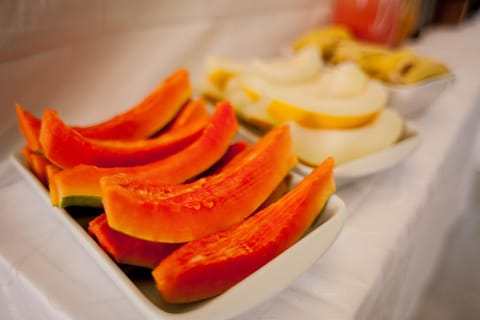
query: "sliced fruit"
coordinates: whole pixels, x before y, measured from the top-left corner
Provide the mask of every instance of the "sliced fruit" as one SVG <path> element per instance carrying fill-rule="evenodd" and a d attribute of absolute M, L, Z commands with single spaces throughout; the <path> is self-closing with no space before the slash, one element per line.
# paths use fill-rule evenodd
<path fill-rule="evenodd" d="M 371 76 L 382 81 L 389 83 L 395 83 L 395 78 L 398 78 L 402 73 L 407 72 L 411 69 L 416 57 L 413 51 L 406 49 L 401 50 L 389 51 L 382 54 L 368 55 L 363 56 L 358 62 L 365 71 Z"/>
<path fill-rule="evenodd" d="M 57 206 L 59 205 L 58 200 L 59 202 L 59 199 L 55 184 L 53 183 L 52 183 L 54 175 L 63 170 L 61 169 L 56 166 L 52 164 L 51 164 L 47 166 L 46 171 L 47 171 L 48 187 L 50 198 L 52 205 Z"/>
<path fill-rule="evenodd" d="M 376 115 L 378 111 L 369 112 L 365 114 L 348 116 L 335 116 L 328 114 L 303 109 L 301 106 L 289 104 L 278 100 L 273 100 L 267 110 L 270 114 L 281 122 L 284 121 L 292 120 L 305 127 L 317 129 L 347 129 L 361 126 L 371 120 Z"/>
<path fill-rule="evenodd" d="M 218 174 L 206 177 L 189 184 L 179 185 L 171 185 L 148 183 L 126 174 L 101 178 L 101 189 L 104 206 L 110 226 L 114 229 L 145 240 L 164 242 L 186 242 L 226 228 L 241 221 L 255 210 L 270 194 L 296 163 L 296 159 L 291 142 L 288 126 L 281 126 L 272 130 L 254 144 L 247 152 L 242 163 Z"/>
<path fill-rule="evenodd" d="M 326 72 L 323 79 L 327 88 L 332 96 L 338 98 L 351 98 L 362 94 L 363 92 L 369 84 L 369 79 L 366 73 L 356 64 L 352 62 L 344 62 L 330 69 L 328 73 Z"/>
<path fill-rule="evenodd" d="M 280 124 L 282 122 L 275 118 L 267 111 L 267 107 L 273 102 L 267 98 L 263 97 L 259 101 L 245 105 L 242 110 L 242 119 L 246 121 L 249 124 L 261 130 L 265 131 L 269 130 L 275 126 Z"/>
<path fill-rule="evenodd" d="M 263 129 L 267 130 L 272 128 L 277 122 L 271 115 L 267 113 L 266 108 L 270 104 L 270 99 L 262 97 L 257 93 L 244 86 L 238 77 L 229 81 L 224 91 L 224 97 L 231 102 L 235 109 L 236 114 L 242 119 Z"/>
<path fill-rule="evenodd" d="M 341 164 L 370 154 L 384 149 L 393 144 L 401 137 L 403 130 L 403 122 L 401 117 L 395 112 L 389 109 L 385 109 L 369 123 L 361 127 L 347 130 L 316 130 L 305 128 L 293 122 L 290 123 L 292 137 L 297 155 L 301 161 L 314 166 L 319 164 L 325 157 L 330 156 L 334 157 L 337 164 Z"/>
<path fill-rule="evenodd" d="M 96 207 L 102 206 L 99 178 L 113 174 L 124 173 L 135 176 L 139 179 L 154 181 L 158 183 L 181 183 L 201 173 L 209 168 L 223 156 L 230 144 L 238 129 L 238 125 L 232 107 L 227 103 L 220 103 L 196 141 L 184 149 L 169 157 L 142 166 L 128 167 L 100 168 L 93 166 L 80 165 L 63 171 L 55 175 L 50 185 L 50 190 L 56 190 L 57 199 L 52 199 L 52 204 L 56 204 L 62 207 L 77 205 Z"/>
<path fill-rule="evenodd" d="M 207 121 L 207 117 L 201 118 L 197 121 L 191 121 L 189 125 L 179 126 L 151 139 L 134 141 L 106 140 L 93 140 L 84 137 L 75 130 L 65 125 L 55 112 L 47 109 L 44 113 L 40 135 L 40 140 L 43 152 L 48 159 L 62 168 L 71 168 L 79 164 L 94 165 L 100 167 L 132 166 L 146 164 L 169 156 L 184 148 L 198 138 Z M 203 100 L 197 100 L 195 104 L 204 104 Z"/>
<path fill-rule="evenodd" d="M 42 155 L 34 152 L 32 152 L 30 156 L 31 158 L 31 168 L 35 175 L 43 185 L 48 186 L 48 182 L 47 167 L 52 164 L 51 162 Z"/>
<path fill-rule="evenodd" d="M 368 43 L 358 42 L 354 40 L 342 40 L 336 44 L 334 49 L 326 58 L 329 63 L 336 64 L 341 63 L 346 61 L 359 62 L 365 58 L 370 58 L 374 59 L 381 55 L 388 54 L 389 51 L 386 47 L 374 44 Z"/>
<path fill-rule="evenodd" d="M 244 159 L 248 155 L 247 151 L 249 147 L 248 143 L 245 141 L 238 141 L 230 146 L 225 155 L 213 166 L 199 176 L 195 178 L 191 182 L 206 176 L 217 174 L 229 169 L 237 167 L 241 164 Z M 279 199 L 282 195 L 288 191 L 288 187 L 291 180 L 291 175 L 287 175 L 273 191 L 268 197 L 257 209 L 259 210 Z"/>
<path fill-rule="evenodd" d="M 255 118 L 273 125 L 289 120 L 293 120 L 304 126 L 315 128 L 349 128 L 362 125 L 372 119 L 375 114 L 385 107 L 388 98 L 386 88 L 378 82 L 369 80 L 359 68 L 352 64 L 345 64 L 323 73 L 311 80 L 300 83 L 288 85 L 275 84 L 254 76 L 244 76 L 238 80 L 237 87 L 233 87 L 234 81 L 227 93 L 229 98 L 235 94 L 239 95 L 238 88 L 243 86 L 243 90 L 256 93 L 259 97 L 255 101 L 243 98 L 243 104 L 239 105 L 240 116 L 247 119 Z"/>
<path fill-rule="evenodd" d="M 408 67 L 401 69 L 396 69 L 391 72 L 390 78 L 390 83 L 396 84 L 405 85 L 413 84 L 418 82 L 450 73 L 449 69 L 445 65 L 438 61 L 429 58 L 421 57 L 417 56 L 415 60 Z"/>
<path fill-rule="evenodd" d="M 174 244 L 146 241 L 129 236 L 114 230 L 109 227 L 105 214 L 101 214 L 89 222 L 88 227 L 88 231 L 99 244 L 117 263 L 138 266 L 153 269 L 157 264 L 182 244 Z"/>
<path fill-rule="evenodd" d="M 308 46 L 313 46 L 317 48 L 322 54 L 327 55 L 333 50 L 335 45 L 339 42 L 343 40 L 347 40 L 353 37 L 349 30 L 343 26 L 337 25 L 326 27 L 319 29 L 314 30 L 304 35 L 293 44 L 293 50 L 300 50 Z"/>
<path fill-rule="evenodd" d="M 41 120 L 37 118 L 30 113 L 18 104 L 16 104 L 16 112 L 20 130 L 25 138 L 27 145 L 32 151 L 39 152 L 41 149 L 39 138 L 41 124 Z"/>
<path fill-rule="evenodd" d="M 201 90 L 203 95 L 215 101 L 224 99 L 223 90 L 229 81 L 240 74 L 244 68 L 244 65 L 238 62 L 232 60 L 216 57 L 208 57 L 205 62 L 205 71 L 206 75 L 201 84 Z"/>
<path fill-rule="evenodd" d="M 27 145 L 21 149 L 22 156 L 29 168 L 30 167 L 31 169 L 32 161 L 31 156 L 33 152 L 31 148 Z"/>
<path fill-rule="evenodd" d="M 144 139 L 151 136 L 160 130 L 172 120 L 185 103 L 189 100 L 192 95 L 192 88 L 190 84 L 188 71 L 180 69 L 161 82 L 158 87 L 138 104 L 127 111 L 101 123 L 82 128 L 74 127 L 79 133 L 88 138 L 106 140 L 135 140 Z"/>
<path fill-rule="evenodd" d="M 156 285 L 164 300 L 174 303 L 180 303 L 191 302 L 208 298 L 222 293 L 251 274 L 294 244 L 307 230 L 319 214 L 329 198 L 335 190 L 333 175 L 334 161 L 330 157 L 317 168 L 291 191 L 273 204 L 244 221 L 224 231 L 212 234 L 186 244 L 164 259 L 152 272 Z"/>
<path fill-rule="evenodd" d="M 269 81 L 276 83 L 283 83 L 287 84 L 305 81 L 315 77 L 322 67 L 322 60 L 320 60 L 319 54 L 317 49 L 313 47 L 305 47 L 294 55 L 290 57 L 284 57 L 265 59 L 259 59 L 253 60 L 250 66 L 250 71 L 259 76 Z"/>
<path fill-rule="evenodd" d="M 121 114 L 101 123 L 95 125 L 84 127 L 73 126 L 72 128 L 76 130 L 85 137 L 104 140 L 107 139 L 134 140 L 145 139 L 157 132 L 170 122 L 185 103 L 192 96 L 192 89 L 190 84 L 188 72 L 184 70 L 179 70 L 162 82 L 155 90 L 136 106 Z M 20 129 L 24 136 L 29 147 L 34 151 L 39 151 L 41 147 L 39 140 L 41 121 L 18 104 L 16 104 L 16 111 Z"/>

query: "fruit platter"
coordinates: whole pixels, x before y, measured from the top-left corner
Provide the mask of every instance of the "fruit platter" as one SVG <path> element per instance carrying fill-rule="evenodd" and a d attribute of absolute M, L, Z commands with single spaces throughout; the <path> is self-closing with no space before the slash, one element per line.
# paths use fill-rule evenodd
<path fill-rule="evenodd" d="M 295 169 L 302 174 L 307 174 L 327 156 L 333 156 L 336 162 L 335 175 L 338 187 L 363 177 L 377 173 L 398 164 L 412 153 L 420 142 L 420 131 L 396 110 L 389 105 L 389 92 L 379 80 L 371 78 L 357 64 L 348 61 L 334 66 L 326 65 L 319 55 L 316 47 L 308 46 L 291 55 L 240 62 L 223 58 L 211 57 L 205 61 L 205 74 L 201 82 L 201 91 L 205 97 L 214 102 L 226 99 L 231 102 L 241 123 L 241 133 L 253 142 L 272 128 L 282 124 L 289 125 L 296 154 L 300 160 Z"/>
<path fill-rule="evenodd" d="M 232 105 L 227 101 L 219 101 L 211 111 L 202 98 L 194 98 L 188 71 L 178 70 L 162 81 L 147 97 L 132 108 L 105 121 L 87 126 L 68 125 L 55 110 L 45 109 L 41 117 L 32 114 L 20 104 L 16 106 L 19 127 L 26 141 L 25 147 L 13 157 L 13 161 L 23 175 L 52 207 L 51 213 L 57 217 L 101 266 L 115 283 L 146 316 L 167 319 L 226 319 L 245 311 L 284 289 L 320 258 L 336 239 L 343 226 L 345 218 L 345 204 L 335 193 L 334 158 L 327 157 L 307 175 L 299 175 L 294 169 L 298 162 L 289 125 L 279 125 L 254 141 L 247 141 L 242 134 Z"/>

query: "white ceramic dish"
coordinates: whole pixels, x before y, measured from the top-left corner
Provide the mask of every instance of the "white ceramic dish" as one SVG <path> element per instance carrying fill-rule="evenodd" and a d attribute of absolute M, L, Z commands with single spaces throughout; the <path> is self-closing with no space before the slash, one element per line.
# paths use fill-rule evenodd
<path fill-rule="evenodd" d="M 388 106 L 399 112 L 402 116 L 411 117 L 422 113 L 428 109 L 435 101 L 448 87 L 454 83 L 455 77 L 451 74 L 423 81 L 413 85 L 405 85 L 401 86 L 385 85 L 389 92 L 389 97 Z"/>
<path fill-rule="evenodd" d="M 392 167 L 400 163 L 413 153 L 420 142 L 420 132 L 410 123 L 406 123 L 402 138 L 395 144 L 383 150 L 372 154 L 340 165 L 335 168 L 335 179 L 337 187 L 339 187 L 355 181 L 361 178 L 375 174 Z M 255 141 L 259 137 L 257 133 L 242 126 L 240 129 L 240 135 L 251 141 Z M 303 176 L 307 175 L 312 171 L 312 167 L 301 163 L 299 163 L 294 170 Z"/>
<path fill-rule="evenodd" d="M 174 305 L 165 303 L 156 289 L 152 278 L 147 274 L 140 275 L 125 272 L 106 254 L 88 234 L 85 230 L 87 220 L 83 219 L 76 219 L 63 209 L 52 207 L 51 211 L 77 239 L 94 260 L 101 266 L 114 282 L 148 319 L 188 319 L 203 320 L 228 319 L 249 309 L 283 290 L 295 279 L 308 269 L 317 259 L 321 257 L 337 238 L 344 224 L 346 214 L 345 203 L 337 196 L 333 194 L 323 212 L 307 234 L 293 246 L 248 277 L 224 293 L 214 298 L 197 303 L 182 305 Z M 47 191 L 26 166 L 21 154 L 17 153 L 11 159 L 22 174 L 50 205 L 49 195 Z M 303 177 L 292 172 L 292 184 L 298 183 Z"/>

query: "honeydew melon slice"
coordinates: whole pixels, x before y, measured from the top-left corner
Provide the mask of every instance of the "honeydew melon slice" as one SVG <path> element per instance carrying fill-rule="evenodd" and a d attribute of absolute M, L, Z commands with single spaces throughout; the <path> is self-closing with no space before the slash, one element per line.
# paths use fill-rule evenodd
<path fill-rule="evenodd" d="M 369 79 L 367 75 L 357 64 L 350 62 L 345 62 L 330 69 L 331 71 L 325 74 L 323 78 L 324 82 L 332 96 L 345 98 L 346 97 L 353 97 L 362 93 L 362 92 L 369 83 Z"/>
<path fill-rule="evenodd" d="M 257 76 L 274 83 L 280 83 L 289 84 L 308 80 L 314 77 L 323 68 L 323 61 L 320 59 L 318 50 L 313 47 L 306 47 L 293 56 L 287 57 L 282 57 L 266 59 L 257 59 L 253 60 L 247 72 L 250 72 Z"/>
<path fill-rule="evenodd" d="M 204 95 L 215 100 L 220 100 L 224 98 L 224 90 L 230 79 L 234 78 L 243 72 L 245 67 L 242 63 L 229 59 L 217 57 L 208 57 L 205 62 L 205 70 L 206 76 L 201 82 L 200 89 Z"/>
<path fill-rule="evenodd" d="M 295 150 L 298 156 L 301 161 L 310 165 L 315 166 L 321 163 L 327 156 L 333 156 L 337 165 L 353 160 L 384 149 L 398 141 L 402 134 L 404 125 L 401 117 L 394 111 L 389 109 L 385 109 L 374 118 L 371 122 L 364 126 L 357 128 L 345 130 L 315 130 L 303 127 L 292 121 L 289 122 L 292 137 Z"/>
<path fill-rule="evenodd" d="M 267 96 L 261 97 L 254 92 L 249 90 L 236 78 L 229 81 L 225 89 L 224 94 L 225 99 L 229 100 L 234 107 L 235 112 L 240 118 L 253 125 L 262 129 L 268 129 L 280 123 L 267 112 L 267 108 L 271 101 Z"/>
<path fill-rule="evenodd" d="M 379 82 L 373 81 L 366 82 L 358 94 L 352 95 L 343 93 L 340 97 L 336 94 L 329 93 L 324 77 L 319 77 L 315 80 L 301 85 L 287 86 L 274 85 L 256 77 L 243 77 L 244 86 L 250 91 L 255 93 L 262 98 L 268 98 L 272 101 L 268 106 L 266 112 L 278 122 L 293 120 L 303 126 L 317 129 L 326 128 L 350 128 L 360 126 L 368 122 L 379 112 L 384 108 L 388 97 L 386 89 Z M 361 79 L 353 80 L 361 84 Z"/>

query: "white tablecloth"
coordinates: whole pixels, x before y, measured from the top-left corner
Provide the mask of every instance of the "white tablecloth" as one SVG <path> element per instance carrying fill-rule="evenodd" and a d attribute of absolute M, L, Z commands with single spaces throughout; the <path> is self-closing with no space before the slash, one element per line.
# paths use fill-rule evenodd
<path fill-rule="evenodd" d="M 144 317 L 115 286 L 108 276 L 90 257 L 52 213 L 50 208 L 12 166 L 8 156 L 24 143 L 17 131 L 13 105 L 17 101 L 38 115 L 44 107 L 56 108 L 68 123 L 86 124 L 105 118 L 133 105 L 160 80 L 179 67 L 190 68 L 194 80 L 200 73 L 203 59 L 206 53 L 224 54 L 239 58 L 273 54 L 299 34 L 311 27 L 328 21 L 329 7 L 322 1 L 258 1 L 253 8 L 233 1 L 199 2 L 184 0 L 171 5 L 146 2 L 139 6 L 122 2 L 97 1 L 95 6 L 86 6 L 80 1 L 69 6 L 47 1 L 37 5 L 21 1 L 5 5 L 1 15 L 5 27 L 0 33 L 0 97 L 3 126 L 0 130 L 0 156 L 0 319 L 139 319 Z M 340 189 L 337 194 L 347 203 L 348 218 L 340 237 L 323 257 L 284 291 L 241 315 L 237 319 L 405 319 L 412 313 L 436 266 L 448 232 L 464 211 L 474 164 L 474 144 L 480 121 L 480 37 L 480 18 L 458 27 L 431 29 L 413 46 L 418 53 L 435 57 L 447 63 L 456 75 L 456 83 L 443 93 L 427 112 L 413 119 L 422 132 L 422 143 L 412 156 L 395 168 Z"/>

